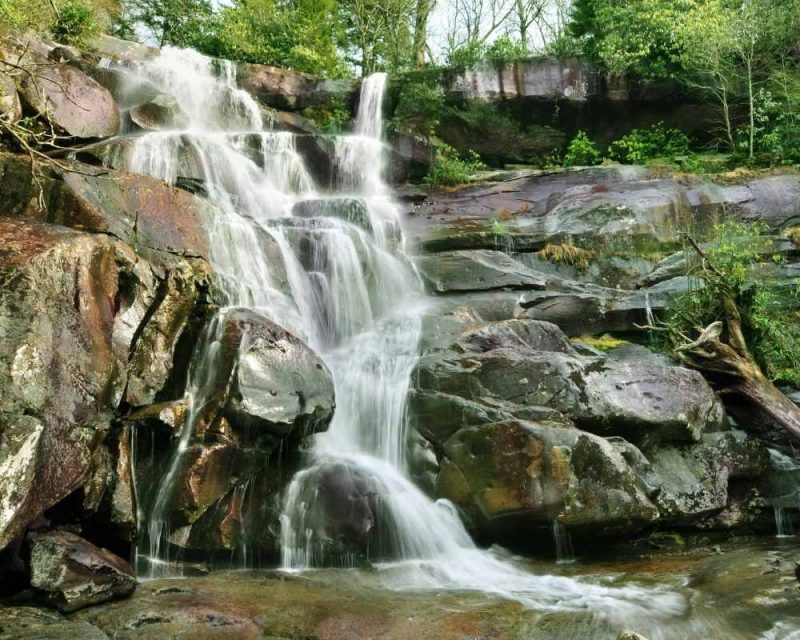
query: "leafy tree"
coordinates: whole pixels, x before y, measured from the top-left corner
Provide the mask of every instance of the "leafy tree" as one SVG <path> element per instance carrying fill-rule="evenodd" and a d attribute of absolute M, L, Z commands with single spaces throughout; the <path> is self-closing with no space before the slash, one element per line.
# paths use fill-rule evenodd
<path fill-rule="evenodd" d="M 211 31 L 206 43 L 200 43 L 200 49 L 209 54 L 232 59 L 283 67 L 321 75 L 334 76 L 344 75 L 346 71 L 337 50 L 336 11 L 336 0 L 296 0 L 289 2 L 282 0 L 237 0 L 234 5 L 221 9 L 215 28 Z"/>
<path fill-rule="evenodd" d="M 410 67 L 412 61 L 413 29 L 412 24 L 417 6 L 416 0 L 340 0 L 339 5 L 340 20 L 344 26 L 344 38 L 343 45 L 348 61 L 354 66 L 358 67 L 364 76 L 379 70 L 400 70 Z"/>
<path fill-rule="evenodd" d="M 210 0 L 126 0 L 122 18 L 122 29 L 130 31 L 138 26 L 145 29 L 155 43 L 159 46 L 171 45 L 204 48 L 209 32 L 212 15 L 212 8 Z"/>

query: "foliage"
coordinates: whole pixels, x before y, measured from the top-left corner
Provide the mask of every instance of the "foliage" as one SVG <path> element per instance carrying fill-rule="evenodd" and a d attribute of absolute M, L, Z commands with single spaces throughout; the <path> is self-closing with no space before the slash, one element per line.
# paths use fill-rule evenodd
<path fill-rule="evenodd" d="M 394 80 L 390 89 L 394 98 L 394 111 L 390 124 L 393 129 L 398 132 L 411 135 L 417 135 L 429 139 L 434 136 L 443 114 L 445 98 L 441 83 L 441 74 L 435 71 L 420 71 L 402 76 Z"/>
<path fill-rule="evenodd" d="M 345 74 L 345 69 L 338 52 L 336 44 L 336 4 L 335 0 L 299 0 L 290 4 L 277 0 L 237 0 L 230 6 L 223 7 L 213 25 L 205 34 L 200 31 L 198 41 L 193 44 L 206 54 L 260 64 L 267 64 L 327 76 L 340 76 Z M 204 2 L 207 0 L 187 0 L 194 2 Z"/>
<path fill-rule="evenodd" d="M 376 71 L 396 71 L 409 68 L 412 64 L 414 37 L 412 24 L 417 6 L 416 0 L 338 0 L 338 18 L 343 27 L 341 46 L 349 63 L 360 69 L 362 75 L 367 75 Z"/>
<path fill-rule="evenodd" d="M 446 66 L 457 68 L 469 68 L 478 65 L 484 61 L 486 57 L 486 47 L 484 43 L 480 42 L 471 42 L 450 50 L 447 54 L 446 61 Z"/>
<path fill-rule="evenodd" d="M 527 57 L 529 53 L 527 44 L 521 41 L 516 41 L 506 34 L 494 40 L 486 49 L 485 54 L 485 59 L 497 65 L 501 65 L 508 62 L 521 59 Z"/>
<path fill-rule="evenodd" d="M 681 51 L 675 27 L 686 13 L 703 0 L 638 0 L 630 2 L 620 2 L 616 0 L 575 0 L 569 33 L 583 44 L 584 53 L 600 62 L 614 74 L 633 72 L 645 78 L 673 77 L 680 68 L 679 60 Z"/>
<path fill-rule="evenodd" d="M 468 152 L 466 159 L 462 158 L 454 148 L 443 143 L 438 147 L 428 175 L 423 180 L 433 187 L 463 184 L 469 182 L 475 173 L 485 168 L 485 166 L 478 155 L 472 151 Z"/>
<path fill-rule="evenodd" d="M 687 274 L 692 285 L 689 291 L 673 300 L 666 322 L 667 349 L 677 348 L 676 339 L 684 340 L 688 336 L 718 320 L 723 320 L 730 311 L 725 306 L 726 299 L 734 302 L 741 315 L 744 336 L 761 368 L 774 381 L 800 384 L 800 292 L 796 289 L 788 291 L 763 277 L 754 276 L 754 271 L 773 261 L 774 256 L 771 252 L 771 241 L 763 235 L 767 227 L 759 224 L 743 224 L 729 221 L 714 226 L 709 247 L 702 258 L 692 249 L 687 249 Z"/>
<path fill-rule="evenodd" d="M 322 132 L 330 134 L 340 134 L 351 119 L 351 113 L 343 97 L 339 96 L 332 96 L 325 105 L 310 106 L 305 108 L 300 114 L 312 120 Z"/>
<path fill-rule="evenodd" d="M 690 140 L 684 133 L 676 129 L 666 129 L 661 122 L 647 129 L 635 129 L 622 138 L 612 143 L 609 148 L 608 154 L 611 159 L 630 164 L 642 164 L 651 159 L 662 157 L 670 158 L 691 155 Z"/>
<path fill-rule="evenodd" d="M 772 380 L 800 386 L 800 288 L 789 291 L 780 291 L 770 287 L 760 286 L 752 295 L 747 309 L 746 320 L 753 337 L 754 355 L 768 377 Z"/>
<path fill-rule="evenodd" d="M 95 21 L 95 16 L 92 8 L 80 0 L 68 0 L 59 8 L 59 15 L 55 24 L 51 30 L 53 36 L 57 41 L 72 44 L 82 44 L 98 30 Z"/>
<path fill-rule="evenodd" d="M 205 51 L 211 38 L 212 18 L 213 18 L 211 0 L 126 0 L 121 21 L 123 30 L 135 31 L 137 27 L 145 29 L 158 46 L 172 45 L 179 46 L 192 46 Z"/>
<path fill-rule="evenodd" d="M 602 163 L 602 155 L 596 145 L 592 142 L 584 131 L 579 131 L 569 144 L 563 160 L 563 166 L 567 167 L 584 166 L 592 166 Z"/>
<path fill-rule="evenodd" d="M 0 0 L 0 24 L 16 29 L 31 29 L 40 34 L 69 44 L 81 44 L 97 30 L 108 28 L 113 20 L 117 18 L 119 8 L 117 0 L 55 0 L 56 13 L 50 0 Z"/>

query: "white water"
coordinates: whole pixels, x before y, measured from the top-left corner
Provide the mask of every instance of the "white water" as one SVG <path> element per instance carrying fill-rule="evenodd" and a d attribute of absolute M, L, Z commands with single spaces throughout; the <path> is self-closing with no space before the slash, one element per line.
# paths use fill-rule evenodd
<path fill-rule="evenodd" d="M 329 530 L 333 512 L 348 506 L 324 501 L 326 483 L 354 488 L 363 495 L 343 517 L 349 533 L 372 541 L 366 552 L 390 589 L 470 590 L 491 593 L 546 610 L 586 610 L 620 617 L 681 615 L 686 609 L 685 599 L 673 593 L 635 586 L 615 587 L 569 578 L 532 575 L 513 559 L 476 548 L 450 502 L 432 501 L 408 479 L 405 451 L 407 444 L 405 406 L 410 374 L 416 362 L 425 299 L 419 281 L 403 251 L 398 211 L 381 176 L 383 158 L 381 105 L 386 77 L 379 74 L 365 80 L 354 134 L 335 139 L 337 194 L 319 194 L 289 134 L 267 131 L 253 98 L 236 88 L 234 66 L 223 63 L 217 66 L 197 53 L 166 48 L 156 60 L 142 64 L 139 75 L 175 97 L 189 124 L 184 130 L 149 133 L 136 138 L 129 168 L 173 183 L 180 177 L 198 177 L 220 212 L 207 222 L 211 240 L 211 263 L 226 305 L 256 309 L 307 341 L 326 360 L 335 381 L 337 408 L 330 429 L 314 438 L 307 468 L 295 476 L 286 492 L 282 519 L 283 567 L 291 571 L 323 565 L 353 565 L 364 549 L 337 552 L 336 533 Z M 168 564 L 168 519 L 178 465 L 194 431 L 194 417 L 202 406 L 205 386 L 213 378 L 217 320 L 209 327 L 195 357 L 189 387 L 190 417 L 148 514 L 142 553 L 150 558 L 148 575 L 162 575 Z M 363 215 L 294 217 L 299 207 L 322 204 L 321 214 L 346 200 L 362 208 Z"/>

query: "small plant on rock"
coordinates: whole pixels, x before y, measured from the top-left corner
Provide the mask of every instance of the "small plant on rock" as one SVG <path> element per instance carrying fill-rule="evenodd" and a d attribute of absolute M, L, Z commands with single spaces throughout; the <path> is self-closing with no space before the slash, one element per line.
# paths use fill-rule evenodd
<path fill-rule="evenodd" d="M 486 168 L 477 153 L 473 151 L 468 152 L 466 159 L 462 158 L 454 148 L 446 144 L 442 144 L 437 148 L 435 156 L 429 172 L 424 181 L 433 187 L 440 186 L 451 186 L 469 182 L 476 172 Z"/>
<path fill-rule="evenodd" d="M 569 145 L 563 161 L 563 166 L 567 167 L 588 166 L 593 166 L 601 163 L 602 159 L 602 155 L 595 144 L 584 131 L 579 131 L 572 140 Z"/>

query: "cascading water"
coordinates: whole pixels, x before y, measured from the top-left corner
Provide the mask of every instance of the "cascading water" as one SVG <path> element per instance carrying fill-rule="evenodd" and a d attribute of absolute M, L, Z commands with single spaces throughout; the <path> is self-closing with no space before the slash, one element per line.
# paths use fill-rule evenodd
<path fill-rule="evenodd" d="M 354 134 L 335 138 L 334 194 L 320 194 L 296 150 L 294 135 L 266 130 L 258 108 L 250 96 L 236 87 L 234 65 L 214 62 L 194 52 L 168 48 L 136 71 L 142 79 L 173 96 L 181 111 L 181 128 L 136 136 L 127 162 L 130 169 L 174 183 L 186 177 L 198 179 L 220 213 L 207 223 L 211 241 L 211 262 L 224 305 L 254 309 L 302 338 L 323 357 L 334 378 L 337 408 L 328 432 L 315 435 L 306 468 L 295 476 L 286 492 L 281 522 L 283 568 L 294 571 L 333 563 L 349 566 L 366 558 L 380 571 L 388 587 L 399 589 L 451 589 L 487 592 L 549 610 L 587 610 L 630 616 L 639 613 L 681 614 L 686 606 L 681 596 L 635 586 L 613 587 L 582 580 L 531 574 L 510 558 L 476 548 L 450 502 L 433 502 L 409 480 L 405 453 L 407 445 L 405 407 L 410 375 L 416 361 L 426 296 L 403 249 L 398 210 L 381 175 L 383 156 L 381 106 L 386 76 L 380 73 L 364 80 Z M 152 567 L 167 566 L 167 516 L 175 489 L 174 477 L 215 369 L 216 332 L 226 311 L 224 307 L 196 351 L 187 394 L 189 417 L 151 507 L 144 515 L 146 536 L 139 549 L 150 558 L 148 576 L 161 574 Z M 365 544 L 347 546 L 351 539 Z"/>

